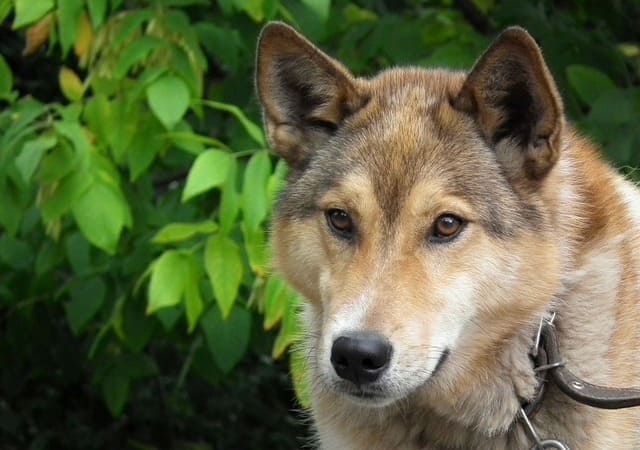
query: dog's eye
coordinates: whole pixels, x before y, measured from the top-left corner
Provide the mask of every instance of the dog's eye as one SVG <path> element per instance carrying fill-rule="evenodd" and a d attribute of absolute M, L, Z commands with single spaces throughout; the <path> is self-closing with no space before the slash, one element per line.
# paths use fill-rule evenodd
<path fill-rule="evenodd" d="M 346 211 L 339 209 L 330 209 L 325 212 L 327 221 L 331 229 L 341 237 L 348 238 L 352 237 L 353 229 L 353 222 L 350 216 Z"/>
<path fill-rule="evenodd" d="M 429 240 L 433 242 L 446 242 L 456 237 L 462 230 L 465 224 L 464 220 L 452 214 L 443 214 L 437 218 L 433 225 Z"/>

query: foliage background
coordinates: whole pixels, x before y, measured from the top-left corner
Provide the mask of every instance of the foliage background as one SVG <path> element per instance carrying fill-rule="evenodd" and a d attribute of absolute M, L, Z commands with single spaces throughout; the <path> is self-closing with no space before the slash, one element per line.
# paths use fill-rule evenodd
<path fill-rule="evenodd" d="M 602 144 L 606 157 L 633 177 L 640 162 L 640 1 L 407 0 L 0 0 L 0 449 L 163 449 L 300 448 L 307 430 L 296 410 L 294 390 L 305 404 L 301 354 L 286 351 L 300 334 L 295 313 L 301 300 L 269 269 L 266 230 L 271 204 L 286 173 L 286 167 L 269 154 L 260 128 L 259 110 L 253 91 L 254 46 L 259 30 L 266 20 L 279 19 L 293 24 L 359 74 L 369 74 L 393 64 L 468 68 L 499 30 L 514 23 L 526 27 L 541 44 L 565 99 L 567 112 L 578 128 Z"/>

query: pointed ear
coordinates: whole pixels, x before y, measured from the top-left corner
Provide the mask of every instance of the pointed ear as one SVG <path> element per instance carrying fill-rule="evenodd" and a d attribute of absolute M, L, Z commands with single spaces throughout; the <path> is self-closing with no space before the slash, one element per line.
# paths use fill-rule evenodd
<path fill-rule="evenodd" d="M 512 27 L 505 30 L 478 61 L 466 79 L 461 90 L 452 103 L 454 107 L 473 116 L 488 142 L 495 147 L 499 161 L 505 166 L 509 177 L 524 177 L 531 180 L 541 180 L 554 165 L 559 155 L 563 122 L 563 106 L 555 84 L 542 56 L 541 51 L 531 36 L 522 28 Z"/>
<path fill-rule="evenodd" d="M 283 157 L 295 168 L 302 168 L 316 148 L 328 139 L 340 126 L 346 117 L 360 108 L 363 103 L 363 96 L 359 87 L 360 83 L 342 65 L 325 54 L 292 28 L 280 22 L 273 22 L 264 27 L 258 42 L 256 80 L 258 95 L 262 105 L 267 136 L 276 152 Z"/>

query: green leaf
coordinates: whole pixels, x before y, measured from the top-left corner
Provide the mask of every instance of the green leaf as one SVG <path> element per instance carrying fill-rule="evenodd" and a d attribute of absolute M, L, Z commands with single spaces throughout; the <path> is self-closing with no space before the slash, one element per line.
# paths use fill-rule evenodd
<path fill-rule="evenodd" d="M 218 308 L 213 307 L 208 310 L 200 321 L 200 325 L 204 333 L 207 345 L 218 367 L 225 373 L 229 373 L 233 368 L 245 355 L 248 347 L 251 329 L 251 314 L 246 309 L 235 306 L 227 320 L 223 319 Z"/>
<path fill-rule="evenodd" d="M 113 366 L 110 370 L 108 370 L 102 381 L 102 391 L 103 397 L 113 417 L 118 417 L 121 415 L 129 396 L 130 381 L 128 375 L 122 371 L 117 366 Z"/>
<path fill-rule="evenodd" d="M 242 197 L 242 203 L 245 223 L 249 232 L 251 233 L 255 232 L 266 217 L 268 210 L 267 187 L 269 177 L 271 173 L 271 162 L 267 151 L 261 151 L 254 154 L 249 161 L 245 170 Z"/>
<path fill-rule="evenodd" d="M 127 98 L 122 97 L 111 100 L 109 109 L 98 113 L 98 119 L 103 118 L 105 121 L 103 126 L 106 133 L 106 140 L 109 144 L 115 162 L 120 163 L 124 162 L 134 137 L 139 130 L 141 121 L 144 116 L 138 103 L 134 103 L 130 106 L 127 102 Z"/>
<path fill-rule="evenodd" d="M 352 26 L 352 25 L 369 22 L 376 22 L 379 18 L 374 12 L 358 6 L 352 3 L 351 3 L 344 7 L 342 12 L 345 17 L 347 24 Z"/>
<path fill-rule="evenodd" d="M 271 210 L 276 199 L 278 194 L 284 186 L 286 177 L 288 172 L 288 167 L 286 163 L 283 159 L 279 159 L 277 163 L 273 173 L 269 178 L 267 184 L 267 202 Z"/>
<path fill-rule="evenodd" d="M 237 30 L 220 27 L 210 22 L 202 22 L 195 25 L 195 29 L 198 34 L 200 42 L 215 59 L 218 62 L 229 70 L 232 74 L 237 72 L 238 68 L 242 43 Z"/>
<path fill-rule="evenodd" d="M 478 50 L 464 42 L 451 41 L 445 44 L 439 45 L 431 54 L 428 58 L 421 60 L 420 65 L 427 67 L 447 67 L 464 70 L 470 68 L 477 58 Z"/>
<path fill-rule="evenodd" d="M 188 325 L 188 332 L 192 333 L 198 323 L 199 319 L 202 314 L 204 307 L 204 305 L 199 288 L 197 284 L 191 285 L 190 283 L 185 290 L 185 303 Z"/>
<path fill-rule="evenodd" d="M 57 2 L 57 13 L 59 32 L 59 37 L 62 50 L 64 56 L 75 43 L 77 34 L 80 17 L 83 11 L 83 0 L 64 0 Z"/>
<path fill-rule="evenodd" d="M 239 6 L 243 7 L 244 11 L 256 22 L 259 23 L 264 20 L 263 1 L 265 0 L 240 0 L 236 2 Z"/>
<path fill-rule="evenodd" d="M 209 5 L 211 1 L 207 0 L 157 0 L 164 6 L 178 6 L 180 7 L 194 5 Z"/>
<path fill-rule="evenodd" d="M 302 3 L 306 5 L 324 22 L 328 21 L 330 10 L 331 4 L 331 0 L 302 0 Z"/>
<path fill-rule="evenodd" d="M 14 191 L 8 187 L 4 181 L 0 180 L 0 223 L 11 236 L 15 235 L 19 228 L 22 217 L 22 212 Z"/>
<path fill-rule="evenodd" d="M 296 292 L 290 291 L 287 301 L 287 303 L 280 330 L 274 342 L 272 353 L 273 358 L 277 359 L 282 356 L 282 355 L 290 345 L 300 340 L 301 334 L 301 329 L 299 321 L 299 312 L 300 302 Z"/>
<path fill-rule="evenodd" d="M 148 355 L 142 354 L 122 354 L 115 357 L 106 368 L 101 377 L 99 372 L 97 376 L 101 384 L 104 399 L 110 411 L 114 417 L 118 417 L 122 412 L 129 396 L 130 383 L 135 380 L 149 377 L 157 375 L 158 371 L 156 364 Z"/>
<path fill-rule="evenodd" d="M 208 221 L 193 223 L 172 223 L 165 226 L 159 231 L 154 236 L 151 241 L 158 244 L 162 244 L 178 242 L 191 238 L 199 234 L 207 234 L 215 232 L 218 227 L 214 222 L 208 220 Z"/>
<path fill-rule="evenodd" d="M 157 322 L 149 319 L 145 313 L 144 302 L 140 301 L 136 298 L 130 298 L 125 303 L 122 309 L 122 328 L 125 338 L 124 343 L 132 352 L 141 352 L 149 342 L 153 335 Z M 170 308 L 163 310 L 161 311 L 166 311 Z"/>
<path fill-rule="evenodd" d="M 259 276 L 265 276 L 267 271 L 266 269 L 269 257 L 268 248 L 264 229 L 260 227 L 252 232 L 248 231 L 246 227 L 242 227 L 245 244 L 245 249 L 249 258 L 249 263 L 252 271 Z"/>
<path fill-rule="evenodd" d="M 78 129 L 83 130 L 83 127 L 79 123 L 80 118 L 82 114 L 83 105 L 77 103 L 73 104 L 63 105 L 58 105 L 54 103 L 53 106 L 54 111 L 60 115 L 61 121 L 54 123 L 54 128 L 58 129 L 58 124 L 66 124 L 70 125 L 77 126 Z"/>
<path fill-rule="evenodd" d="M 233 0 L 217 0 L 218 7 L 222 10 L 223 14 L 223 15 L 227 16 L 231 15 L 234 11 L 235 7 L 235 1 Z"/>
<path fill-rule="evenodd" d="M 140 68 L 143 71 L 137 77 L 136 83 L 132 85 L 126 99 L 126 103 L 128 107 L 134 106 L 138 106 L 136 102 L 146 95 L 146 88 L 169 71 L 167 67 L 158 67 L 144 63 Z"/>
<path fill-rule="evenodd" d="M 188 277 L 185 284 L 184 299 L 188 325 L 188 332 L 191 333 L 197 324 L 204 309 L 204 302 L 201 295 L 200 288 L 200 281 L 202 273 L 202 270 L 197 260 L 192 256 L 189 258 Z"/>
<path fill-rule="evenodd" d="M 119 25 L 120 25 L 115 34 L 111 44 L 114 48 L 118 48 L 123 45 L 123 43 L 131 39 L 134 34 L 139 30 L 144 23 L 154 18 L 155 12 L 148 8 L 143 8 L 139 9 L 132 9 L 121 13 Z M 115 10 L 116 8 L 112 1 L 112 10 Z"/>
<path fill-rule="evenodd" d="M 28 243 L 14 238 L 4 233 L 0 238 L 0 262 L 15 270 L 24 270 L 31 266 L 33 259 L 33 251 Z"/>
<path fill-rule="evenodd" d="M 117 62 L 114 75 L 119 79 L 124 78 L 131 68 L 140 63 L 154 51 L 167 44 L 164 40 L 150 36 L 142 36 L 135 40 L 123 50 Z"/>
<path fill-rule="evenodd" d="M 604 93 L 612 90 L 616 88 L 615 84 L 607 75 L 592 67 L 581 65 L 569 65 L 566 70 L 569 83 L 582 101 L 588 105 L 593 105 L 598 98 Z"/>
<path fill-rule="evenodd" d="M 281 11 L 281 7 L 280 0 L 263 0 L 263 5 L 262 7 L 265 19 L 270 20 L 274 19 L 279 12 Z M 284 20 L 284 13 L 283 18 Z"/>
<path fill-rule="evenodd" d="M 5 231 L 7 235 L 13 237 L 18 233 L 20 226 L 23 221 L 23 208 L 15 194 L 15 189 L 8 186 L 4 181 L 0 181 L 0 234 Z"/>
<path fill-rule="evenodd" d="M 482 14 L 487 15 L 491 9 L 495 6 L 495 0 L 472 0 L 473 4 L 475 4 L 475 5 Z"/>
<path fill-rule="evenodd" d="M 588 117 L 589 121 L 598 124 L 606 124 L 606 126 L 600 127 L 607 132 L 611 130 L 611 124 L 623 124 L 631 121 L 634 113 L 634 99 L 629 93 L 622 89 L 612 89 L 614 90 L 604 91 L 595 99 L 591 105 L 591 110 Z"/>
<path fill-rule="evenodd" d="M 54 0 L 15 0 L 15 16 L 13 24 L 13 28 L 16 29 L 32 23 L 40 19 L 54 8 Z"/>
<path fill-rule="evenodd" d="M 38 175 L 38 181 L 43 184 L 53 183 L 62 179 L 73 172 L 78 167 L 78 159 L 70 147 L 66 142 L 63 142 L 41 158 L 41 163 Z"/>
<path fill-rule="evenodd" d="M 83 117 L 86 122 L 88 127 L 92 133 L 96 135 L 100 142 L 108 143 L 110 138 L 110 134 L 114 132 L 112 126 L 112 106 L 105 94 L 96 94 L 85 102 Z"/>
<path fill-rule="evenodd" d="M 50 272 L 57 267 L 62 262 L 63 258 L 60 247 L 50 240 L 45 240 L 41 246 L 36 257 L 35 268 L 35 272 L 38 278 Z"/>
<path fill-rule="evenodd" d="M 195 196 L 215 187 L 221 186 L 226 179 L 231 165 L 231 155 L 219 150 L 212 149 L 199 154 L 189 172 L 184 190 L 183 189 L 182 200 L 184 202 Z"/>
<path fill-rule="evenodd" d="M 155 80 L 146 90 L 148 104 L 155 115 L 167 129 L 171 129 L 179 122 L 186 112 L 189 106 L 190 96 L 189 90 L 184 81 L 178 77 L 167 75 Z"/>
<path fill-rule="evenodd" d="M 185 289 L 185 284 L 188 278 L 187 267 L 189 263 L 188 258 L 183 252 L 174 250 L 164 252 L 154 263 L 149 284 L 147 314 L 150 314 L 162 308 L 177 305 L 180 301 Z"/>
<path fill-rule="evenodd" d="M 102 182 L 97 181 L 73 204 L 73 214 L 80 230 L 89 242 L 111 255 L 115 254 L 121 231 L 129 220 L 128 205 L 123 202 L 122 196 L 109 185 Z"/>
<path fill-rule="evenodd" d="M 55 130 L 61 135 L 70 140 L 73 144 L 75 150 L 82 160 L 86 161 L 92 148 L 92 146 L 84 129 L 77 121 L 65 121 L 61 122 L 56 122 L 54 125 Z"/>
<path fill-rule="evenodd" d="M 222 234 L 217 234 L 209 238 L 206 245 L 205 254 L 205 267 L 213 289 L 214 295 L 223 317 L 227 318 L 236 300 L 243 273 L 243 265 L 241 252 L 239 246 L 230 238 Z"/>
<path fill-rule="evenodd" d="M 57 138 L 54 136 L 47 136 L 43 135 L 33 140 L 29 141 L 24 144 L 20 153 L 16 158 L 15 161 L 16 166 L 24 182 L 29 183 L 45 152 L 53 147 L 57 144 Z"/>
<path fill-rule="evenodd" d="M 90 257 L 90 246 L 84 237 L 79 232 L 74 232 L 67 237 L 64 244 L 65 248 L 66 257 L 75 275 L 82 275 L 92 270 L 93 270 Z"/>
<path fill-rule="evenodd" d="M 189 92 L 193 94 L 194 98 L 200 98 L 202 95 L 202 82 L 204 65 L 198 64 L 196 55 L 191 47 L 192 52 L 188 52 L 185 48 L 176 44 L 170 45 L 171 57 L 169 64 L 172 69 L 174 74 L 180 77 L 185 83 Z"/>
<path fill-rule="evenodd" d="M 43 104 L 29 97 L 25 97 L 13 105 L 11 113 L 11 124 L 6 130 L 4 134 L 0 134 L 0 147 L 4 148 L 8 147 L 10 143 L 27 130 L 39 116 L 45 113 L 46 109 Z"/>
<path fill-rule="evenodd" d="M 49 223 L 59 218 L 73 208 L 74 208 L 78 200 L 88 191 L 92 184 L 92 178 L 86 171 L 80 170 L 76 170 L 64 178 L 56 185 L 51 194 L 44 199 L 41 205 L 41 214 L 45 223 Z"/>
<path fill-rule="evenodd" d="M 204 143 L 208 143 L 217 147 L 225 145 L 212 138 L 196 134 L 189 123 L 183 120 L 184 121 L 179 122 L 173 131 L 165 134 L 177 148 L 193 155 L 199 155 L 205 150 Z"/>
<path fill-rule="evenodd" d="M 68 323 L 74 335 L 78 336 L 86 327 L 90 321 L 100 309 L 104 302 L 106 291 L 106 286 L 101 277 L 92 277 L 87 279 L 83 279 L 74 284 L 70 291 L 71 300 L 66 304 L 65 309 Z"/>
<path fill-rule="evenodd" d="M 163 131 L 162 126 L 152 115 L 147 115 L 138 126 L 131 142 L 126 151 L 130 172 L 131 181 L 135 181 L 146 172 L 153 162 L 156 156 L 163 151 L 166 146 L 166 141 L 160 137 Z"/>
<path fill-rule="evenodd" d="M 234 225 L 240 209 L 240 197 L 237 191 L 236 184 L 237 166 L 237 162 L 234 157 L 231 161 L 231 166 L 228 172 L 227 178 L 224 183 L 221 195 L 218 216 L 219 214 L 219 223 L 224 234 L 229 234 Z"/>
<path fill-rule="evenodd" d="M 98 28 L 103 22 L 107 9 L 107 4 L 108 0 L 87 0 L 87 5 L 92 24 L 94 28 Z"/>
<path fill-rule="evenodd" d="M 2 55 L 0 55 L 0 99 L 4 96 L 8 96 L 11 92 L 13 85 L 13 76 L 11 70 L 6 61 Z"/>
<path fill-rule="evenodd" d="M 3 23 L 13 8 L 13 0 L 0 0 L 0 23 Z"/>
<path fill-rule="evenodd" d="M 147 378 L 158 374 L 158 369 L 154 360 L 149 356 L 145 354 L 135 354 L 127 353 L 119 356 L 117 360 L 116 365 L 119 371 L 127 375 L 128 379 L 131 381 L 143 378 Z"/>
<path fill-rule="evenodd" d="M 184 309 L 180 306 L 169 307 L 165 307 L 157 311 L 155 315 L 161 323 L 165 331 L 168 332 L 172 331 L 175 325 L 182 315 Z"/>
<path fill-rule="evenodd" d="M 276 276 L 272 276 L 268 280 L 265 287 L 264 296 L 264 319 L 263 326 L 266 331 L 274 327 L 282 318 L 288 303 L 288 299 L 291 293 L 285 282 L 280 278 Z"/>
<path fill-rule="evenodd" d="M 245 114 L 235 105 L 213 101 L 205 100 L 201 102 L 207 106 L 230 113 L 236 117 L 236 118 L 246 130 L 249 135 L 261 148 L 265 148 L 267 145 L 262 130 L 262 128 L 247 118 Z"/>

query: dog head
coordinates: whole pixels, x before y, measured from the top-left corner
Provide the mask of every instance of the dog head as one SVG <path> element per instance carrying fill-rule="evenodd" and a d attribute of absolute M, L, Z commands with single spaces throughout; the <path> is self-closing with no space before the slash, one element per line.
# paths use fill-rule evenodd
<path fill-rule="evenodd" d="M 308 299 L 308 342 L 312 375 L 319 392 L 327 392 L 355 404 L 380 407 L 427 390 L 472 390 L 472 380 L 488 376 L 489 356 L 545 307 L 558 285 L 558 236 L 555 219 L 554 169 L 559 156 L 563 126 L 562 104 L 553 81 L 534 40 L 520 27 L 504 31 L 469 73 L 409 68 L 387 70 L 370 79 L 356 77 L 291 28 L 278 22 L 266 26 L 259 40 L 257 63 L 257 86 L 271 147 L 291 165 L 289 180 L 277 203 L 272 236 L 276 268 Z"/>

